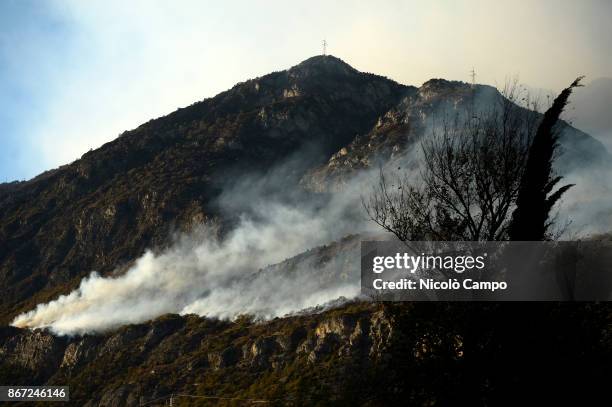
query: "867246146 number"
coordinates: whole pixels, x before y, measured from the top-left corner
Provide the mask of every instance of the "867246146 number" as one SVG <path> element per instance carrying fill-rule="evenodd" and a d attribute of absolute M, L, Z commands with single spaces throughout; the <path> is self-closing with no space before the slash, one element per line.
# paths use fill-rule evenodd
<path fill-rule="evenodd" d="M 0 401 L 69 401 L 69 390 L 68 386 L 0 386 Z"/>

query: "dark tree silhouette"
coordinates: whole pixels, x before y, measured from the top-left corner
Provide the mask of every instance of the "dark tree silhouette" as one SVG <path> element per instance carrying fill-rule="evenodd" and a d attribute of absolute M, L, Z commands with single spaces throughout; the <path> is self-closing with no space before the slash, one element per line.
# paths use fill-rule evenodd
<path fill-rule="evenodd" d="M 563 177 L 554 176 L 552 166 L 554 155 L 558 145 L 558 134 L 556 126 L 574 88 L 579 86 L 583 77 L 579 77 L 567 88 L 563 90 L 555 100 L 550 108 L 545 112 L 529 150 L 526 166 L 521 178 L 521 182 L 515 208 L 510 225 L 509 236 L 510 240 L 525 241 L 537 241 L 546 239 L 548 230 L 551 224 L 549 220 L 551 208 L 572 185 L 565 185 L 551 193 L 553 189 Z"/>
<path fill-rule="evenodd" d="M 381 169 L 379 181 L 363 205 L 369 218 L 385 230 L 394 234 L 402 241 L 415 240 L 507 240 L 508 230 L 526 162 L 530 143 L 536 132 L 540 115 L 522 108 L 517 103 L 521 96 L 516 84 L 509 83 L 496 102 L 477 111 L 469 111 L 463 116 L 456 116 L 454 120 L 444 120 L 441 126 L 434 126 L 432 134 L 421 142 L 423 163 L 420 179 L 408 173 L 387 177 Z"/>

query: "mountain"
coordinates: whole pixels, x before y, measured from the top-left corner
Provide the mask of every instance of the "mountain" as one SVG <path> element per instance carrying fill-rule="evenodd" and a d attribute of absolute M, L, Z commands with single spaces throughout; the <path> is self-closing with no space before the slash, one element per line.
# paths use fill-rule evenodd
<path fill-rule="evenodd" d="M 17 315 L 74 290 L 93 269 L 103 276 L 120 276 L 149 248 L 159 253 L 172 244 L 174 234 L 191 231 L 204 222 L 215 222 L 221 235 L 232 229 L 241 211 L 249 208 L 251 194 L 245 193 L 229 204 L 223 193 L 257 174 L 274 174 L 271 181 L 249 186 L 264 194 L 281 192 L 293 199 L 325 200 L 331 191 L 341 190 L 350 177 L 411 152 L 440 111 L 458 112 L 476 99 L 485 104 L 502 97 L 493 87 L 433 79 L 419 87 L 405 86 L 383 77 L 358 71 L 334 56 L 315 56 L 289 69 L 237 84 L 232 89 L 141 125 L 70 164 L 46 172 L 28 181 L 0 185 L 0 322 L 5 325 Z M 273 405 L 447 405 L 452 404 L 497 405 L 515 398 L 517 385 L 526 389 L 593 388 L 592 396 L 601 388 L 610 348 L 609 307 L 604 304 L 374 304 L 347 300 L 266 321 L 254 321 L 248 315 L 231 322 L 190 315 L 165 315 L 147 322 L 131 324 L 104 333 L 75 336 L 56 336 L 44 330 L 0 326 L 0 384 L 69 384 L 74 405 L 131 406 L 176 394 L 230 397 L 240 399 L 264 399 Z M 312 248 L 303 246 L 303 252 L 276 264 L 245 271 L 245 278 L 267 280 L 278 274 L 293 276 L 306 270 L 325 288 L 332 281 L 358 282 L 359 234 Z M 611 159 L 599 141 L 563 123 L 561 172 Z M 194 405 L 201 399 L 177 398 L 176 405 Z M 566 373 L 570 366 L 577 366 L 579 378 Z"/>
<path fill-rule="evenodd" d="M 440 126 L 444 120 L 471 109 L 485 111 L 488 107 L 500 102 L 503 97 L 497 89 L 486 85 L 472 85 L 462 82 L 433 79 L 426 82 L 415 91 L 407 92 L 398 104 L 381 116 L 374 127 L 366 133 L 358 136 L 332 157 L 324 164 L 310 171 L 302 182 L 317 191 L 332 189 L 336 189 L 352 177 L 357 170 L 375 167 L 377 163 L 383 163 L 396 159 L 402 161 L 405 151 L 413 151 L 417 143 L 430 132 L 435 125 Z M 579 168 L 584 169 L 604 167 L 609 168 L 611 156 L 599 141 L 563 121 L 560 125 L 560 157 L 555 164 L 559 173 L 566 174 Z M 524 114 L 530 114 L 528 110 L 523 109 Z"/>
<path fill-rule="evenodd" d="M 285 164 L 284 179 L 273 183 L 285 185 L 302 185 L 305 189 L 316 192 L 327 191 L 335 179 L 348 177 L 357 170 L 373 165 L 375 158 L 397 155 L 422 137 L 433 114 L 443 106 L 458 109 L 470 102 L 473 92 L 470 84 L 432 79 L 419 88 L 401 85 L 383 77 L 358 71 L 334 56 L 316 56 L 289 69 L 240 83 L 225 92 L 144 124 L 95 150 L 87 153 L 71 164 L 46 172 L 31 180 L 0 185 L 0 284 L 4 287 L 0 301 L 0 321 L 8 322 L 17 314 L 72 290 L 93 269 L 104 275 L 126 268 L 148 248 L 164 248 L 175 231 L 187 231 L 203 221 L 215 219 L 227 222 L 230 217 L 216 199 L 224 188 L 248 174 L 265 172 Z M 562 143 L 570 152 L 562 162 L 583 164 L 605 160 L 609 157 L 599 143 L 587 135 L 570 127 Z M 479 85 L 475 91 L 479 98 L 489 99 L 499 97 L 497 90 Z"/>
<path fill-rule="evenodd" d="M 213 201 L 225 185 L 242 174 L 268 170 L 293 155 L 306 151 L 287 176 L 299 178 L 304 168 L 321 164 L 358 134 L 365 132 L 408 91 L 412 89 L 376 75 L 360 73 L 334 56 L 313 57 L 286 71 L 274 73 L 239 84 L 230 90 L 145 124 L 94 151 L 90 151 L 73 163 L 45 173 L 27 182 L 3 184 L 0 190 L 0 283 L 4 288 L 0 301 L 0 321 L 7 322 L 17 313 L 75 288 L 81 279 L 92 270 L 107 274 L 140 256 L 147 247 L 163 247 L 174 230 L 188 230 L 195 224 L 220 215 Z"/>

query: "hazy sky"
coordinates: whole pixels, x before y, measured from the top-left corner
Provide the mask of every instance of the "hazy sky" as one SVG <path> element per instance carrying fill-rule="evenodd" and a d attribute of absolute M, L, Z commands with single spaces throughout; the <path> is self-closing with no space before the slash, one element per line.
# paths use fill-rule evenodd
<path fill-rule="evenodd" d="M 527 0 L 507 2 L 490 0 L 386 1 L 160 1 L 0 0 L 0 181 L 29 178 L 42 171 L 74 160 L 91 148 L 95 148 L 143 122 L 215 94 L 240 81 L 290 67 L 311 56 L 321 53 L 321 40 L 326 37 L 330 52 L 358 69 L 384 75 L 402 83 L 419 85 L 431 77 L 468 80 L 468 72 L 475 66 L 478 83 L 502 84 L 507 76 L 520 75 L 521 81 L 534 87 L 557 90 L 582 73 L 590 79 L 612 76 L 611 37 L 612 0 Z"/>

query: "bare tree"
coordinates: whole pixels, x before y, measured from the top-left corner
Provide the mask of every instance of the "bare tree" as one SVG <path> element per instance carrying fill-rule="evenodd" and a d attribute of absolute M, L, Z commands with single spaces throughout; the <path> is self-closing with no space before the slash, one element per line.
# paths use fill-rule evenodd
<path fill-rule="evenodd" d="M 501 240 L 506 238 L 527 158 L 529 146 L 537 128 L 538 116 L 535 112 L 519 106 L 520 91 L 515 81 L 507 85 L 498 101 L 489 107 L 458 114 L 451 120 L 446 119 L 422 141 L 423 166 L 419 183 L 407 174 L 391 176 L 391 183 L 382 170 L 377 184 L 368 199 L 363 199 L 363 205 L 370 219 L 402 240 Z"/>

